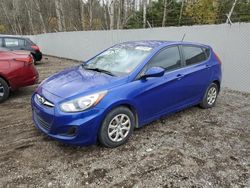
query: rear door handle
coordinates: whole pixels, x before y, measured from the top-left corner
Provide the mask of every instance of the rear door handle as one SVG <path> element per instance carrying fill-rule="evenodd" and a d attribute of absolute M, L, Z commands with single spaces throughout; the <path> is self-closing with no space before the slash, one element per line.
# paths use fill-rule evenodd
<path fill-rule="evenodd" d="M 181 80 L 185 75 L 183 74 L 179 74 L 176 76 L 177 80 Z"/>
<path fill-rule="evenodd" d="M 206 67 L 207 69 L 211 68 L 211 65 L 207 64 Z"/>

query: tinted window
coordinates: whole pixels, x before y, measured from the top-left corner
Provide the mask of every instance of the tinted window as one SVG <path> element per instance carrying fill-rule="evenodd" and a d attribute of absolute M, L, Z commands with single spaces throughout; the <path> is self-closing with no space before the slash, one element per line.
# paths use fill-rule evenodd
<path fill-rule="evenodd" d="M 0 47 L 4 46 L 3 45 L 3 41 L 1 37 L 0 39 Z"/>
<path fill-rule="evenodd" d="M 8 47 L 17 47 L 18 45 L 18 39 L 10 38 L 5 38 L 5 46 Z"/>
<path fill-rule="evenodd" d="M 25 40 L 21 39 L 18 39 L 18 46 L 25 46 Z"/>
<path fill-rule="evenodd" d="M 210 55 L 210 49 L 208 48 L 204 48 L 204 50 L 207 56 L 208 59 Z"/>
<path fill-rule="evenodd" d="M 173 47 L 170 47 L 165 49 L 161 51 L 156 55 L 152 58 L 147 68 L 147 69 L 153 67 L 161 67 L 165 69 L 167 71 L 179 68 L 181 67 L 181 60 L 179 50 L 177 46 Z"/>
<path fill-rule="evenodd" d="M 22 39 L 9 38 L 5 38 L 5 46 L 8 47 L 12 47 L 25 46 L 25 41 Z"/>
<path fill-rule="evenodd" d="M 207 58 L 205 52 L 201 49 L 203 48 L 191 46 L 183 46 L 183 51 L 186 63 L 186 65 L 190 65 L 194 64 L 199 63 L 206 60 Z"/>

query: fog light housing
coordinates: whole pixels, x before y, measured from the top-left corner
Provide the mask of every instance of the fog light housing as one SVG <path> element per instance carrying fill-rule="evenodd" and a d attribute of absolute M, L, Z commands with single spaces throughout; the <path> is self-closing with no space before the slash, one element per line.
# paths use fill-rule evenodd
<path fill-rule="evenodd" d="M 67 131 L 67 132 L 60 134 L 63 136 L 74 137 L 77 133 L 77 127 L 75 126 L 71 126 Z"/>

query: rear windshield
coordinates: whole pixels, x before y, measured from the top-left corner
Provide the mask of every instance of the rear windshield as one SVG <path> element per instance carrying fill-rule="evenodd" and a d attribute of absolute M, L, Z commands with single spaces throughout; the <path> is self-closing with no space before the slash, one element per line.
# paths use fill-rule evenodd
<path fill-rule="evenodd" d="M 33 45 L 35 45 L 35 43 L 28 38 L 25 38 L 28 44 Z"/>

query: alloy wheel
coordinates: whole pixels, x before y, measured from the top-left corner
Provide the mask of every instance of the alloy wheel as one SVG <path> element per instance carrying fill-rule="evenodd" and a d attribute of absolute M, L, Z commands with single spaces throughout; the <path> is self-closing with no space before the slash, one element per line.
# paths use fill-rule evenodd
<path fill-rule="evenodd" d="M 115 142 L 119 142 L 125 139 L 129 133 L 131 126 L 131 121 L 129 117 L 125 114 L 117 114 L 110 122 L 108 128 L 108 136 L 111 141 Z"/>
<path fill-rule="evenodd" d="M 216 100 L 217 94 L 217 89 L 215 87 L 211 87 L 208 92 L 207 97 L 207 101 L 209 105 L 213 105 Z"/>
<path fill-rule="evenodd" d="M 5 92 L 4 87 L 0 82 L 0 97 L 3 97 Z"/>

